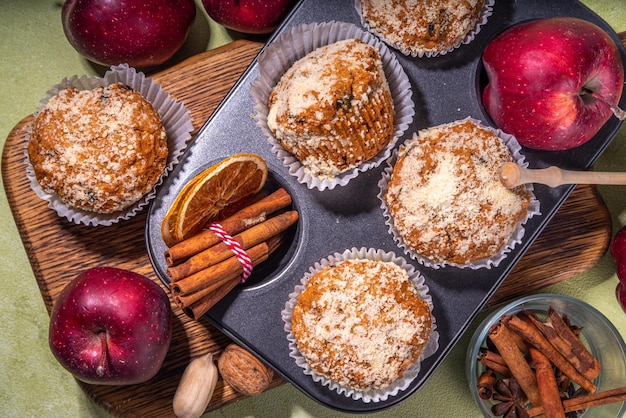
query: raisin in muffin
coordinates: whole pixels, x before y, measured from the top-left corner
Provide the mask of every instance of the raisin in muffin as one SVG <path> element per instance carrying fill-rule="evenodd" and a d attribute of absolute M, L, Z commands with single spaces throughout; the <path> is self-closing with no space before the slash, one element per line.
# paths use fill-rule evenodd
<path fill-rule="evenodd" d="M 415 253 L 438 263 L 444 262 L 462 265 L 494 256 L 501 251 L 522 220 L 527 218 L 528 210 L 533 195 L 523 186 L 509 190 L 499 180 L 498 171 L 503 163 L 513 161 L 510 150 L 494 131 L 481 126 L 472 120 L 467 119 L 421 131 L 400 147 L 397 159 L 383 197 L 392 220 L 393 227 L 404 243 Z"/>
<path fill-rule="evenodd" d="M 136 91 L 121 83 L 116 83 L 109 86 L 82 91 L 71 87 L 62 90 L 48 102 L 35 118 L 27 150 L 29 159 L 40 187 L 46 192 L 56 194 L 68 206 L 94 213 L 108 214 L 123 210 L 136 202 L 153 187 L 164 172 L 168 155 L 167 135 L 159 115 L 150 103 Z"/>
<path fill-rule="evenodd" d="M 313 176 L 324 178 L 332 178 L 373 158 L 391 141 L 395 127 L 396 115 L 392 98 L 378 50 L 358 39 L 346 39 L 318 48 L 293 64 L 281 78 L 269 95 L 267 123 L 270 130 L 282 147 L 296 157 Z"/>

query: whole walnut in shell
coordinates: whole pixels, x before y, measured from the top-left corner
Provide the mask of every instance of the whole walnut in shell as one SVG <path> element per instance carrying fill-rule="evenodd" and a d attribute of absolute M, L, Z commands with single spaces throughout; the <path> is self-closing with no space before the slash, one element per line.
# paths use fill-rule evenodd
<path fill-rule="evenodd" d="M 266 366 L 257 358 L 252 353 L 233 343 L 227 346 L 218 359 L 218 368 L 221 375 L 225 382 L 229 384 L 233 389 L 241 394 L 248 396 L 258 395 L 268 388 L 274 375 L 273 371 Z"/>

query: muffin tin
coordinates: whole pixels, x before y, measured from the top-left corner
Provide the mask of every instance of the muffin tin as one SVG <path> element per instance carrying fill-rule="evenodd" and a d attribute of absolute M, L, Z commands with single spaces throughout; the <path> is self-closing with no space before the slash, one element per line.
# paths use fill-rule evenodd
<path fill-rule="evenodd" d="M 240 285 L 206 314 L 206 318 L 231 338 L 254 353 L 272 367 L 280 376 L 323 405 L 344 412 L 373 412 L 395 405 L 414 393 L 424 384 L 571 192 L 575 186 L 548 187 L 536 184 L 535 194 L 540 203 L 541 214 L 528 221 L 523 239 L 496 268 L 473 270 L 450 267 L 430 269 L 410 260 L 425 278 L 431 294 L 439 333 L 439 350 L 422 363 L 420 373 L 407 389 L 384 401 L 368 403 L 341 395 L 313 381 L 289 356 L 289 346 L 281 315 L 290 294 L 312 264 L 332 254 L 354 247 L 366 247 L 401 253 L 387 229 L 377 193 L 384 165 L 360 174 L 347 185 L 323 191 L 309 189 L 294 178 L 276 157 L 252 115 L 254 103 L 250 93 L 251 85 L 259 73 L 256 59 L 196 136 L 176 168 L 160 188 L 150 207 L 145 231 L 148 252 L 156 273 L 165 284 L 169 284 L 163 253 L 166 248 L 161 237 L 161 220 L 183 185 L 203 169 L 235 153 L 250 152 L 258 154 L 266 160 L 270 173 L 268 188 L 283 187 L 292 195 L 294 208 L 300 212 L 299 222 L 291 232 L 293 239 L 256 270 L 245 285 Z M 610 34 L 620 48 L 622 60 L 626 62 L 626 54 L 616 34 L 604 21 L 578 1 L 546 2 L 542 0 L 499 0 L 494 6 L 492 15 L 473 41 L 446 55 L 428 58 L 414 58 L 395 52 L 412 85 L 416 112 L 414 120 L 396 146 L 402 143 L 417 130 L 471 116 L 493 126 L 480 102 L 480 91 L 485 82 L 480 60 L 481 52 L 490 40 L 511 25 L 528 19 L 563 15 L 583 18 L 597 24 Z M 591 141 L 575 149 L 555 153 L 522 149 L 531 168 L 553 165 L 568 169 L 588 169 L 609 144 L 622 124 L 612 117 Z M 302 23 L 337 21 L 359 24 L 359 17 L 351 2 L 341 3 L 330 0 L 302 0 L 268 42 L 289 28 Z M 626 107 L 626 97 L 622 97 L 620 107 Z"/>

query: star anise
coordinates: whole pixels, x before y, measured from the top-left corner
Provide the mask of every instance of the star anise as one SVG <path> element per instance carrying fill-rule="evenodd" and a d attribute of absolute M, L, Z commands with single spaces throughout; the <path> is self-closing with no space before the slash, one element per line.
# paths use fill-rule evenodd
<path fill-rule="evenodd" d="M 497 416 L 502 416 L 506 418 L 528 418 L 529 416 L 524 406 L 525 400 L 525 396 L 519 384 L 515 378 L 512 377 L 507 381 L 503 379 L 499 379 L 496 383 L 495 391 L 493 395 L 493 399 L 500 402 L 493 405 L 491 409 L 492 413 Z"/>
<path fill-rule="evenodd" d="M 566 390 L 561 396 L 562 400 L 571 399 L 582 395 L 586 395 L 588 393 L 582 388 L 575 389 L 573 383 L 570 383 Z M 566 413 L 566 418 L 576 418 L 586 410 L 583 409 Z"/>
<path fill-rule="evenodd" d="M 571 379 L 560 370 L 561 369 L 556 368 L 555 371 L 555 380 L 556 380 L 559 392 L 562 394 L 566 393 L 568 389 L 571 385 Z"/>

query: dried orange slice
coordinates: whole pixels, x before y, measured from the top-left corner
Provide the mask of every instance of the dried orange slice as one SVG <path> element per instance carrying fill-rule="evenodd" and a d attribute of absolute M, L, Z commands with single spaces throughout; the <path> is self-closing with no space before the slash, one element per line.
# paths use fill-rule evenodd
<path fill-rule="evenodd" d="M 164 217 L 161 228 L 163 239 L 167 245 L 171 246 L 197 233 L 210 221 L 216 218 L 223 209 L 246 197 L 250 196 L 262 189 L 266 181 L 268 173 L 267 166 L 264 160 L 258 155 L 245 153 L 230 156 L 218 163 L 209 167 L 200 173 L 185 185 Z"/>

